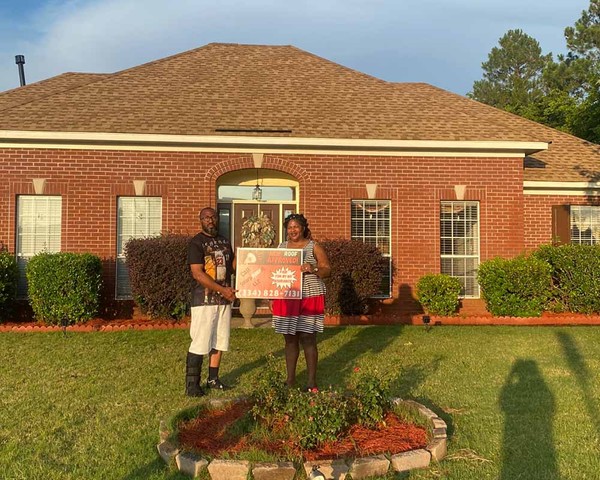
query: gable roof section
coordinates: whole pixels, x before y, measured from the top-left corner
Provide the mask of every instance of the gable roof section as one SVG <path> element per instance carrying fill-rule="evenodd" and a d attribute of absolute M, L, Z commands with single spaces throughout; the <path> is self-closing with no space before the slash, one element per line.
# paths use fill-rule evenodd
<path fill-rule="evenodd" d="M 291 46 L 271 46 L 224 44 L 209 45 L 108 75 L 68 74 L 0 94 L 0 130 L 72 133 L 95 132 L 109 134 L 145 134 L 152 135 L 273 137 L 325 139 L 461 142 L 553 142 L 547 151 L 533 154 L 525 160 L 525 180 L 564 181 L 583 181 L 600 168 L 600 147 L 550 128 L 423 83 L 397 83 L 387 82 L 342 66 Z"/>

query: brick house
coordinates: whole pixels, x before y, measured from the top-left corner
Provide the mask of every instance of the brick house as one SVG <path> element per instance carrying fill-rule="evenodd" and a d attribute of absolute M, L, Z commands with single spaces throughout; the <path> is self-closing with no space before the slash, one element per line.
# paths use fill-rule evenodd
<path fill-rule="evenodd" d="M 68 73 L 0 94 L 0 240 L 17 255 L 21 266 L 39 250 L 95 253 L 104 260 L 105 316 L 123 307 L 131 297 L 122 248 L 129 238 L 156 234 L 161 231 L 196 232 L 198 209 L 208 205 L 218 208 L 220 228 L 238 247 L 241 218 L 260 211 L 270 216 L 278 227 L 289 212 L 305 212 L 316 238 L 355 238 L 378 245 L 397 270 L 392 282 L 381 287 L 386 311 L 401 320 L 402 314 L 419 312 L 413 297 L 416 281 L 427 272 L 444 272 L 457 276 L 463 284 L 463 312 L 482 311 L 475 271 L 480 262 L 495 256 L 511 257 L 554 239 L 587 243 L 597 241 L 600 227 L 600 207 L 596 201 L 600 185 L 600 146 L 423 83 L 391 83 L 363 74 L 290 46 L 212 44 L 113 74 Z"/>

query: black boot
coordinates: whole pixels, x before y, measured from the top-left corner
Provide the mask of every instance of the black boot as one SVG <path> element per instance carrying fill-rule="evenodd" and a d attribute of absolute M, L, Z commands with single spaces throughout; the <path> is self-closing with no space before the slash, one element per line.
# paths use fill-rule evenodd
<path fill-rule="evenodd" d="M 194 397 L 204 396 L 205 392 L 200 386 L 201 369 L 203 361 L 203 356 L 187 352 L 186 371 L 186 395 Z"/>

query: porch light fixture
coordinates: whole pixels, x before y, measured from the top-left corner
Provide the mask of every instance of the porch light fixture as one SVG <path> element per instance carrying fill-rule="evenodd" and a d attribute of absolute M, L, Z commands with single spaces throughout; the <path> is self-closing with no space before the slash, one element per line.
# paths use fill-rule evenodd
<path fill-rule="evenodd" d="M 258 170 L 257 168 L 256 173 L 256 185 L 252 192 L 252 199 L 256 201 L 261 201 L 262 199 L 262 190 L 259 185 Z"/>

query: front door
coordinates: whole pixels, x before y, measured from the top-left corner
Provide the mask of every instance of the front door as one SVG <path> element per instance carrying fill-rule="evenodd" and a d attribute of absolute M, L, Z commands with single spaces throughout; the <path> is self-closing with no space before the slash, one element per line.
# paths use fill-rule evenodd
<path fill-rule="evenodd" d="M 241 226 L 246 218 L 260 213 L 268 217 L 273 223 L 276 235 L 273 247 L 277 247 L 279 243 L 283 240 L 281 233 L 283 221 L 288 214 L 297 212 L 295 204 L 271 203 L 234 203 L 233 230 L 233 244 L 235 248 L 242 246 L 241 237 Z"/>

